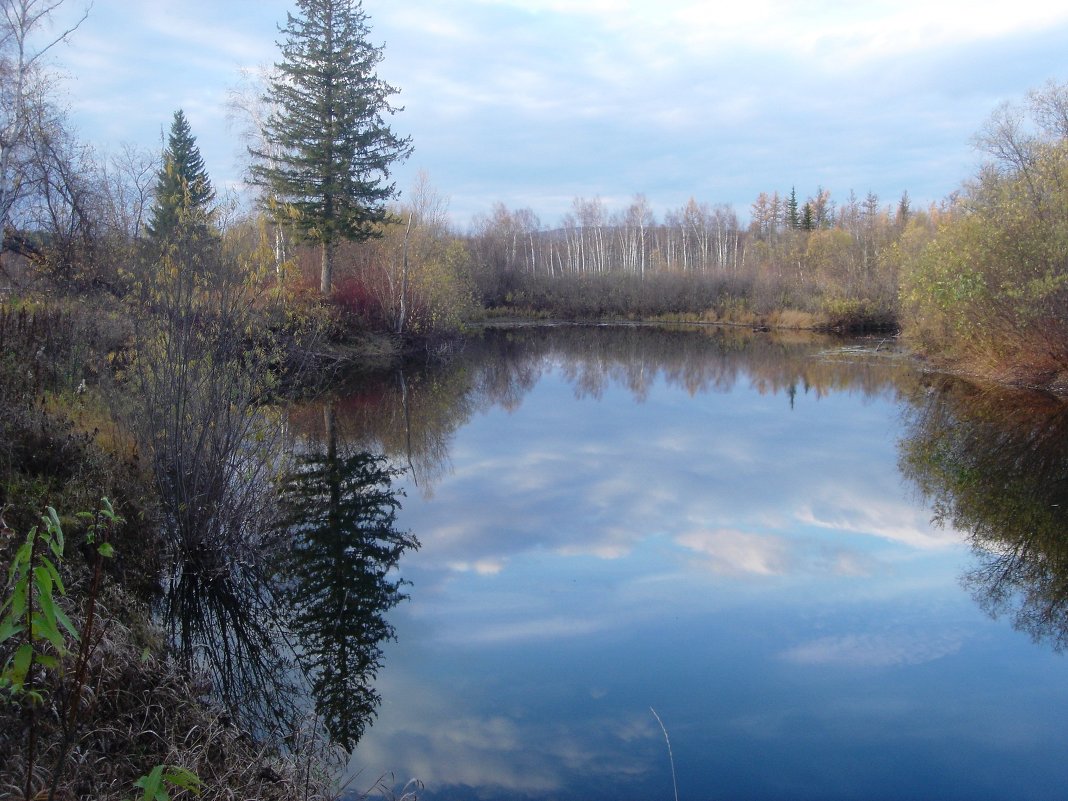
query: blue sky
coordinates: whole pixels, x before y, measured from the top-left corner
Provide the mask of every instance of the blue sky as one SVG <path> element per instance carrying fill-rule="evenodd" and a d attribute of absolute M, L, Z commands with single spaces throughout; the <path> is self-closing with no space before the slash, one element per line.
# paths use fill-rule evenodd
<path fill-rule="evenodd" d="M 999 102 L 1021 100 L 1029 89 L 1068 79 L 1068 4 L 1031 0 L 1007 4 L 988 0 L 842 0 L 715 2 L 708 0 L 364 0 L 375 42 L 387 46 L 379 75 L 402 90 L 394 130 L 413 137 L 415 153 L 394 175 L 402 190 L 424 169 L 437 190 L 449 198 L 453 220 L 462 226 L 497 201 L 534 210 L 546 224 L 554 224 L 577 197 L 600 197 L 610 209 L 623 208 L 636 193 L 645 193 L 658 215 L 695 199 L 734 206 L 744 218 L 758 192 L 796 188 L 802 198 L 823 185 L 838 199 L 873 191 L 890 204 L 906 189 L 917 203 L 940 200 L 974 171 L 979 159 L 970 139 Z M 286 0 L 95 0 L 89 18 L 54 60 L 69 75 L 64 84 L 73 122 L 86 141 L 115 151 L 122 142 L 156 149 L 176 107 L 185 110 L 217 186 L 240 186 L 244 157 L 238 129 L 228 119 L 227 94 L 241 83 L 241 73 L 276 60 L 277 26 L 296 5 Z"/>

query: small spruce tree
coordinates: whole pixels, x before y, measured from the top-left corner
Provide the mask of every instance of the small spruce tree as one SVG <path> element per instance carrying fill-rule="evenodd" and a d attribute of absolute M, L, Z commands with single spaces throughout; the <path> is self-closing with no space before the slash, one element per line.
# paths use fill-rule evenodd
<path fill-rule="evenodd" d="M 790 194 L 787 200 L 785 212 L 785 218 L 786 227 L 792 230 L 797 230 L 800 226 L 799 206 L 796 193 L 796 189 L 792 186 Z"/>
<path fill-rule="evenodd" d="M 175 113 L 157 182 L 151 222 L 146 226 L 150 237 L 157 244 L 170 240 L 180 222 L 206 225 L 211 214 L 210 205 L 216 196 L 194 137 L 182 110 L 178 109 Z"/>

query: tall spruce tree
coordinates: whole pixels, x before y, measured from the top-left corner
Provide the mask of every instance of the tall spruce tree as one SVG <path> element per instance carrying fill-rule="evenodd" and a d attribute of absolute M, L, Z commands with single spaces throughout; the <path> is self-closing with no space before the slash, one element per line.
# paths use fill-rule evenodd
<path fill-rule="evenodd" d="M 786 203 L 785 214 L 786 227 L 792 230 L 796 230 L 800 228 L 801 221 L 799 213 L 799 206 L 796 194 L 796 189 L 792 186 L 791 191 Z"/>
<path fill-rule="evenodd" d="M 161 168 L 158 174 L 151 221 L 147 227 L 150 237 L 158 243 L 169 240 L 180 222 L 206 224 L 210 213 L 210 204 L 216 197 L 202 157 L 184 112 L 180 109 L 175 112 Z"/>
<path fill-rule="evenodd" d="M 338 241 L 363 241 L 376 235 L 377 225 L 386 219 L 385 202 L 396 195 L 395 185 L 388 182 L 391 164 L 411 154 L 411 139 L 396 136 L 384 119 L 398 110 L 388 101 L 398 90 L 378 78 L 375 68 L 383 58 L 382 48 L 370 45 L 368 19 L 359 0 L 297 0 L 298 16 L 289 14 L 280 45 L 282 56 L 264 99 L 276 110 L 267 119 L 263 131 L 268 148 L 252 149 L 251 182 L 266 189 L 273 201 L 267 209 L 278 222 L 293 227 L 305 240 L 321 246 L 321 293 L 330 293 L 333 277 L 333 250 Z"/>

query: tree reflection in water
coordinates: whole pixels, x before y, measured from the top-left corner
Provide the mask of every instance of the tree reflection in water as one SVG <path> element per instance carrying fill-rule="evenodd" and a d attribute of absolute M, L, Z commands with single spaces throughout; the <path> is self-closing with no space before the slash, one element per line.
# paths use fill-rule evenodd
<path fill-rule="evenodd" d="M 978 603 L 993 616 L 1011 615 L 1016 627 L 1060 650 L 1068 646 L 1068 403 L 1043 394 L 985 391 L 948 378 L 926 392 L 913 406 L 907 434 L 901 445 L 901 468 L 933 505 L 936 520 L 969 535 L 980 562 L 963 577 Z"/>
<path fill-rule="evenodd" d="M 213 694 L 236 718 L 257 732 L 290 731 L 298 716 L 297 698 L 299 682 L 288 640 L 286 615 L 271 577 L 270 558 L 279 548 L 273 538 L 232 532 L 224 539 L 205 539 L 178 545 L 162 602 L 162 615 L 183 666 L 201 671 L 211 681 Z"/>
<path fill-rule="evenodd" d="M 655 326 L 570 325 L 544 328 L 489 329 L 465 339 L 465 346 L 447 363 L 431 363 L 417 369 L 358 375 L 350 387 L 338 387 L 337 416 L 347 440 L 408 466 L 411 480 L 427 498 L 451 469 L 449 456 L 454 436 L 478 413 L 497 407 L 514 413 L 541 379 L 554 371 L 572 387 L 576 398 L 599 398 L 614 386 L 623 387 L 639 403 L 645 402 L 656 383 L 683 388 L 691 395 L 730 392 L 740 381 L 751 385 L 762 394 L 783 394 L 791 407 L 800 393 L 822 397 L 835 392 L 861 393 L 869 397 L 897 394 L 914 383 L 913 363 L 893 357 L 889 348 L 879 351 L 880 339 L 867 341 L 864 347 L 843 348 L 842 340 L 805 332 L 784 332 L 772 335 L 734 328 Z M 321 430 L 322 407 L 311 402 L 289 412 L 297 428 Z"/>
<path fill-rule="evenodd" d="M 330 425 L 324 452 L 302 454 L 281 484 L 279 524 L 266 533 L 232 532 L 217 541 L 204 539 L 178 547 L 162 605 L 162 614 L 183 664 L 204 671 L 215 695 L 240 722 L 259 732 L 289 733 L 298 724 L 309 697 L 332 742 L 348 750 L 353 749 L 381 700 L 371 684 L 382 661 L 381 643 L 395 635 L 384 615 L 404 598 L 403 581 L 392 573 L 406 550 L 419 546 L 414 536 L 394 529 L 399 494 L 390 484 L 402 472 L 389 466 L 384 457 L 365 452 L 341 453 Z"/>
<path fill-rule="evenodd" d="M 407 549 L 418 547 L 416 538 L 393 527 L 399 502 L 390 482 L 402 472 L 388 466 L 384 458 L 364 452 L 339 456 L 335 437 L 329 436 L 326 453 L 303 455 L 283 487 L 283 514 L 292 536 L 290 547 L 283 556 L 280 569 L 294 632 L 300 644 L 299 662 L 310 682 L 316 709 L 334 742 L 351 751 L 381 700 L 371 684 L 382 662 L 381 642 L 394 637 L 394 629 L 385 619 L 386 612 L 406 597 L 401 590 L 403 581 L 390 575 Z"/>

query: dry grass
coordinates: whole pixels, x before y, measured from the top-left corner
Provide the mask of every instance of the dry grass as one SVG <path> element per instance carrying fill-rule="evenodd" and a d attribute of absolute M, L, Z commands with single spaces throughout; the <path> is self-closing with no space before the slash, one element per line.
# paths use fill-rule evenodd
<path fill-rule="evenodd" d="M 770 327 L 779 329 L 810 330 L 827 326 L 827 320 L 825 316 L 805 311 L 790 309 L 785 309 L 770 313 L 767 318 L 767 324 Z"/>
<path fill-rule="evenodd" d="M 103 633 L 95 644 L 70 750 L 60 766 L 63 737 L 62 709 L 70 692 L 69 675 L 50 687 L 36 717 L 38 752 L 33 782 L 34 792 L 47 791 L 56 781 L 56 799 L 90 798 L 106 801 L 130 798 L 136 794 L 135 781 L 158 764 L 179 766 L 195 772 L 204 783 L 203 799 L 232 800 L 335 799 L 335 778 L 340 768 L 340 754 L 326 746 L 313 725 L 290 736 L 285 753 L 274 744 L 258 741 L 226 714 L 203 699 L 211 688 L 177 670 L 169 660 L 160 657 L 162 640 L 148 628 L 136 632 L 117 622 L 117 610 L 104 608 L 102 616 L 107 622 Z M 21 798 L 25 777 L 26 721 L 19 704 L 6 700 L 0 707 L 0 797 Z M 129 600 L 112 590 L 105 599 L 109 607 L 129 605 Z"/>

